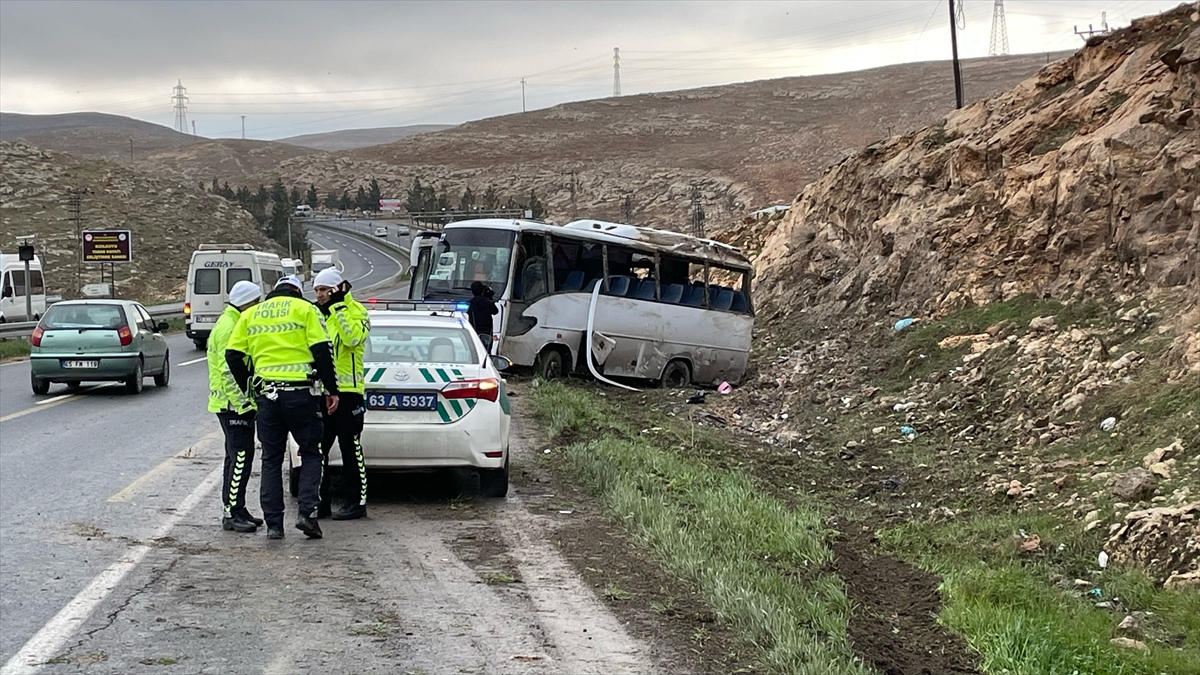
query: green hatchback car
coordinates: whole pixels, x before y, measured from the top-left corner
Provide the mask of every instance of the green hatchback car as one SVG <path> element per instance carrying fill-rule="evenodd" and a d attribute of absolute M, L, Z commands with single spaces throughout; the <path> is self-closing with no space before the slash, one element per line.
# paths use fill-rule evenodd
<path fill-rule="evenodd" d="M 116 381 L 125 383 L 127 393 L 141 393 L 145 376 L 153 376 L 156 386 L 167 387 L 170 378 L 169 352 L 163 331 L 167 328 L 166 322 L 156 323 L 140 303 L 122 300 L 78 300 L 59 302 L 49 307 L 31 336 L 31 384 L 34 394 L 47 394 L 51 384 L 59 381 L 75 389 L 86 381 Z"/>

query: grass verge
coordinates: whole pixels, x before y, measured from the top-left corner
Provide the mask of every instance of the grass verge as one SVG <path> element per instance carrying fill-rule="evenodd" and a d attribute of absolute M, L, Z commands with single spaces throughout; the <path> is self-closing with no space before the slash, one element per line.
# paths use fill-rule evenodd
<path fill-rule="evenodd" d="M 25 338 L 13 338 L 11 339 L 0 340 L 0 360 L 22 356 L 28 356 L 30 353 L 30 344 Z"/>
<path fill-rule="evenodd" d="M 942 591 L 948 602 L 940 619 L 983 655 L 982 668 L 986 673 L 1000 675 L 1152 675 L 1162 673 L 1183 674 L 1200 672 L 1200 594 L 1163 591 L 1138 571 L 1109 569 L 1102 572 L 1091 570 L 1098 546 L 1094 535 L 1063 524 L 1054 516 L 1006 514 L 978 516 L 944 524 L 912 523 L 882 532 L 879 538 L 884 547 L 943 577 Z M 1105 599 L 1124 607 L 1142 607 L 1152 613 L 1142 619 L 1137 636 L 1151 646 L 1145 654 L 1111 644 L 1109 639 L 1123 634 L 1115 629 L 1126 613 L 1099 610 L 1092 605 Z M 1073 571 L 1103 593 L 1098 598 L 1078 598 L 1067 590 L 1050 585 L 1066 569 Z M 1035 556 L 1023 555 L 1010 539 L 1021 531 L 1039 536 L 1046 553 Z"/>
<path fill-rule="evenodd" d="M 561 450 L 568 472 L 599 496 L 606 509 L 671 572 L 692 584 L 719 617 L 759 651 L 763 667 L 771 672 L 804 675 L 869 672 L 853 655 L 845 632 L 851 609 L 840 578 L 825 571 L 832 558 L 818 511 L 800 505 L 790 508 L 761 492 L 746 475 L 717 470 L 687 454 L 687 447 L 658 442 L 623 424 L 617 408 L 583 388 L 544 382 L 531 390 L 532 412 L 545 422 L 551 435 L 566 440 L 587 434 L 590 440 L 571 442 Z"/>

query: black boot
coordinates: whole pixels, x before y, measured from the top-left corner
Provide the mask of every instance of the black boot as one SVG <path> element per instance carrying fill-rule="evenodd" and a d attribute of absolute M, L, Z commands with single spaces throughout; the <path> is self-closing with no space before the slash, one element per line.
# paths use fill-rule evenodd
<path fill-rule="evenodd" d="M 332 515 L 332 520 L 348 520 L 359 519 L 365 517 L 367 513 L 365 505 L 357 504 L 346 504 L 336 513 Z"/>
<path fill-rule="evenodd" d="M 299 514 L 295 527 L 303 532 L 306 537 L 313 539 L 319 539 L 323 537 L 315 512 L 310 515 Z"/>
<path fill-rule="evenodd" d="M 244 518 L 241 514 L 235 512 L 232 517 L 224 517 L 222 520 L 222 529 L 226 531 L 233 531 L 241 533 L 252 533 L 256 531 L 258 526 L 253 522 Z"/>
<path fill-rule="evenodd" d="M 239 514 L 242 519 L 253 523 L 257 526 L 261 526 L 265 523 L 263 520 L 252 515 L 247 508 L 243 507 L 237 510 L 235 515 Z"/>
<path fill-rule="evenodd" d="M 268 528 L 268 532 L 267 537 L 270 540 L 279 540 L 284 539 L 285 534 L 282 528 Z"/>
<path fill-rule="evenodd" d="M 322 501 L 318 509 L 317 516 L 318 519 L 324 519 L 332 517 L 332 511 L 331 502 Z"/>

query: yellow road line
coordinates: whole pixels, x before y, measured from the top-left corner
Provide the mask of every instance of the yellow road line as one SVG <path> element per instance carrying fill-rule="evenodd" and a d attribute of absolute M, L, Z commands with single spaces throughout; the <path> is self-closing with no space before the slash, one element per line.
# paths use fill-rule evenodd
<path fill-rule="evenodd" d="M 179 453 L 168 458 L 136 479 L 124 488 L 107 499 L 107 502 L 126 502 L 141 487 L 152 479 L 170 468 L 180 460 L 189 459 L 188 452 L 191 448 L 199 444 L 217 438 L 221 432 L 213 432 L 197 440 Z"/>

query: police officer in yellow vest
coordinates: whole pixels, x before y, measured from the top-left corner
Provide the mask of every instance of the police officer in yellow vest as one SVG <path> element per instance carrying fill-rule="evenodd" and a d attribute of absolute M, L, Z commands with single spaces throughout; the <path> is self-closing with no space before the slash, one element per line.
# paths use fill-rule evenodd
<path fill-rule="evenodd" d="M 217 414 L 225 439 L 224 476 L 222 486 L 222 501 L 224 508 L 222 529 L 252 534 L 263 521 L 251 515 L 245 504 L 246 488 L 254 458 L 254 433 L 255 411 L 254 402 L 244 395 L 238 387 L 225 359 L 226 346 L 232 332 L 242 313 L 258 302 L 262 295 L 259 286 L 249 281 L 239 281 L 229 290 L 229 302 L 211 331 L 207 345 L 207 360 L 210 388 L 208 411 Z"/>
<path fill-rule="evenodd" d="M 322 448 L 326 467 L 335 438 L 338 443 L 342 459 L 342 487 L 347 501 L 337 513 L 332 513 L 332 487 L 330 474 L 325 472 L 322 483 L 320 517 L 331 517 L 335 520 L 349 520 L 366 516 L 367 480 L 365 462 L 360 441 L 366 409 L 364 402 L 363 358 L 370 328 L 367 310 L 350 295 L 350 282 L 345 280 L 336 268 L 330 267 L 319 272 L 314 280 L 316 303 L 322 314 L 330 338 L 340 394 L 337 412 L 325 415 Z"/>
<path fill-rule="evenodd" d="M 320 538 L 322 534 L 317 518 L 322 467 L 320 444 L 323 432 L 322 409 L 332 414 L 338 407 L 338 387 L 327 334 L 321 323 L 318 310 L 302 296 L 301 282 L 294 276 L 282 278 L 266 299 L 243 314 L 234 328 L 226 348 L 226 360 L 239 388 L 254 395 L 257 408 L 257 428 L 262 447 L 262 462 L 260 498 L 269 539 L 282 539 L 284 512 L 282 464 L 289 432 L 298 443 L 301 462 L 298 518 L 295 526 L 310 538 Z M 322 382 L 326 391 L 323 402 L 320 390 Z"/>

